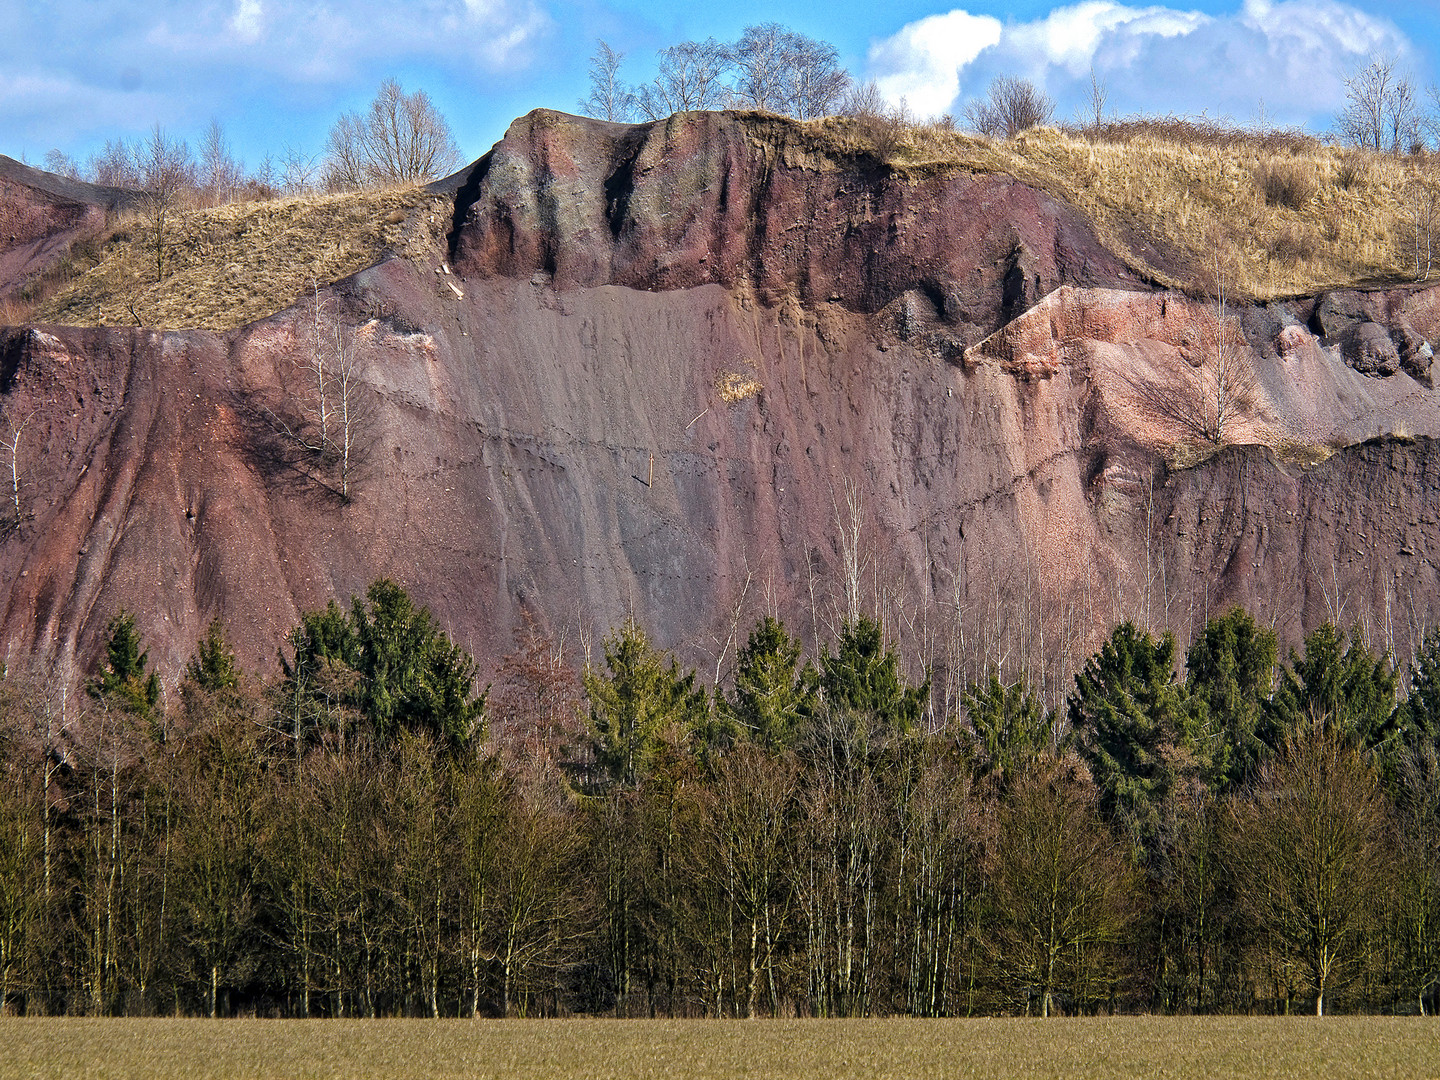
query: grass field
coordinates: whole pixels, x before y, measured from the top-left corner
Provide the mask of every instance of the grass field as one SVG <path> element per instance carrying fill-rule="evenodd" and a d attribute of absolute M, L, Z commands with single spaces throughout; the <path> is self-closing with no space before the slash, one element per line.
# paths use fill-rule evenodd
<path fill-rule="evenodd" d="M 764 1077 L 876 1078 L 1007 1077 L 1103 1080 L 1125 1077 L 1326 1077 L 1440 1077 L 1440 1020 L 1365 1017 L 1303 1018 L 1136 1018 L 1066 1020 L 838 1021 L 262 1021 L 0 1019 L 0 1079 L 40 1077 L 246 1078 L 437 1078 L 456 1077 L 557 1078 Z"/>

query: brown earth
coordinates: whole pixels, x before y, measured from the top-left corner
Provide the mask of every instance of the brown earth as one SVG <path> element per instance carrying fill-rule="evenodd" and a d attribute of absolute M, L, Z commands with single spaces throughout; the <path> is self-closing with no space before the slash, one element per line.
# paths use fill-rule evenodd
<path fill-rule="evenodd" d="M 1257 385 L 1222 452 L 1195 446 L 1183 419 L 1216 317 L 1212 304 L 1143 286 L 1064 204 L 1001 175 L 910 175 L 809 151 L 793 124 L 746 114 L 691 114 L 629 128 L 542 112 L 520 119 L 493 152 L 437 189 L 456 191 L 455 231 L 425 260 L 392 258 L 322 291 L 322 346 L 328 350 L 336 311 L 360 378 L 347 499 L 333 452 L 322 459 L 286 433 L 315 433 L 315 312 L 303 304 L 230 333 L 27 327 L 0 330 L 0 436 L 25 420 L 16 457 L 22 516 L 0 545 L 0 642 L 13 661 L 33 653 L 87 667 L 115 610 L 133 610 L 153 656 L 172 679 L 212 615 L 224 616 L 245 663 L 266 670 L 299 611 L 359 592 L 379 574 L 404 583 L 459 641 L 486 659 L 501 654 L 525 611 L 583 645 L 630 613 L 690 661 L 723 668 L 733 628 L 768 610 L 822 639 L 853 603 L 880 611 L 911 657 L 934 660 L 942 687 L 986 663 L 1031 664 L 1051 693 L 1118 617 L 1187 632 L 1208 614 L 1241 601 L 1290 642 L 1325 618 L 1359 622 L 1402 655 L 1440 613 L 1440 411 L 1429 385 L 1429 343 L 1440 339 L 1440 295 L 1423 289 L 1340 293 L 1275 305 L 1232 308 Z"/>

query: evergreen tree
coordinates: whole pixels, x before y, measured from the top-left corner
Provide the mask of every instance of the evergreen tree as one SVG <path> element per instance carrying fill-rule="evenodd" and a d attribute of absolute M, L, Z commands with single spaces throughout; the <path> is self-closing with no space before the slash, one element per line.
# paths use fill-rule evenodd
<path fill-rule="evenodd" d="M 1205 778 L 1216 790 L 1228 790 L 1251 775 L 1263 751 L 1264 708 L 1272 690 L 1277 656 L 1276 633 L 1258 626 L 1248 612 L 1237 606 L 1222 616 L 1210 619 L 1199 637 L 1191 644 L 1186 660 L 1188 694 L 1206 706 L 1207 722 L 1201 737 L 1209 765 Z"/>
<path fill-rule="evenodd" d="M 234 689 L 239 685 L 240 674 L 234 654 L 231 650 L 224 634 L 223 622 L 217 616 L 208 626 L 205 638 L 199 642 L 196 653 L 187 665 L 186 672 L 187 680 L 199 689 L 211 694 Z"/>
<path fill-rule="evenodd" d="M 337 680 L 327 679 L 327 668 L 349 668 L 357 676 L 341 691 L 347 705 L 355 709 L 382 743 L 390 743 L 400 731 L 427 732 L 457 745 L 473 738 L 483 715 L 486 692 L 475 693 L 476 665 L 473 659 L 436 627 L 428 608 L 416 607 L 402 588 L 390 580 L 380 578 L 367 591 L 368 605 L 355 597 L 348 618 L 333 600 L 323 612 L 307 612 L 289 638 L 295 653 L 293 663 L 281 658 L 286 680 L 285 698 L 316 692 Z"/>
<path fill-rule="evenodd" d="M 894 649 L 885 644 L 881 624 L 863 615 L 859 620 L 842 628 L 836 655 L 825 654 L 821 661 L 820 685 L 827 705 L 832 709 L 864 711 L 872 714 L 883 725 L 902 732 L 912 731 L 917 725 L 930 689 L 929 677 L 920 686 L 909 686 L 902 677 Z"/>
<path fill-rule="evenodd" d="M 816 708 L 819 675 L 808 661 L 800 665 L 801 644 L 776 619 L 767 615 L 755 628 L 737 658 L 733 698 L 722 699 L 725 711 L 755 741 L 773 750 L 792 746 Z"/>
<path fill-rule="evenodd" d="M 1396 736 L 1396 675 L 1388 656 L 1375 656 L 1353 632 L 1347 648 L 1345 635 L 1327 622 L 1305 638 L 1303 657 L 1291 652 L 1290 664 L 1282 670 L 1280 684 L 1269 707 L 1265 740 L 1273 748 L 1279 748 L 1289 734 L 1314 728 L 1331 731 L 1367 750 L 1386 749 Z"/>
<path fill-rule="evenodd" d="M 586 670 L 583 679 L 591 708 L 591 726 L 598 759 L 614 784 L 634 788 L 648 774 L 671 726 L 681 738 L 707 725 L 710 709 L 706 688 L 695 686 L 695 672 L 682 673 L 677 660 L 666 651 L 654 649 L 645 632 L 630 618 L 608 636 L 603 645 L 607 671 Z"/>
<path fill-rule="evenodd" d="M 1203 751 L 1199 737 L 1205 717 L 1204 703 L 1190 699 L 1176 679 L 1173 663 L 1176 642 L 1168 631 L 1159 641 L 1125 621 L 1076 676 L 1076 688 L 1068 700 L 1068 714 L 1101 795 L 1101 809 L 1137 841 L 1146 846 L 1156 837 L 1161 805 L 1182 773 L 1203 769 L 1205 762 L 1196 756 Z"/>
<path fill-rule="evenodd" d="M 88 685 L 91 696 L 116 702 L 142 719 L 150 720 L 159 701 L 160 688 L 158 676 L 154 671 L 147 672 L 148 651 L 142 651 L 141 640 L 132 615 L 121 608 L 108 624 L 105 660 L 97 677 Z"/>
<path fill-rule="evenodd" d="M 1396 711 L 1395 725 L 1400 739 L 1410 747 L 1440 746 L 1440 630 L 1431 630 L 1422 640 L 1410 665 L 1410 690 L 1406 699 Z"/>
<path fill-rule="evenodd" d="M 993 672 L 986 686 L 971 683 L 964 693 L 964 708 L 970 723 L 975 763 L 979 771 L 1006 780 L 1052 746 L 1054 713 L 1047 713 L 1022 680 L 1005 686 Z"/>

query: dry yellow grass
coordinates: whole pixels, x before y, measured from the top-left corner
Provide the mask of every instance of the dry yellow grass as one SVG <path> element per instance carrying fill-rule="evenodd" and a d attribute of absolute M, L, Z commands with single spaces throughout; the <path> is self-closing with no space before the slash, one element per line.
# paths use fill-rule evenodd
<path fill-rule="evenodd" d="M 1138 271 L 1164 285 L 1197 290 L 1212 289 L 1217 252 L 1228 287 L 1235 295 L 1264 300 L 1308 294 L 1343 285 L 1410 280 L 1414 275 L 1413 253 L 1406 250 L 1404 188 L 1419 169 L 1434 168 L 1418 161 L 1321 145 L 1267 146 L 1263 139 L 1189 142 L 1143 135 L 1116 142 L 1097 141 L 1051 129 L 1035 129 L 1009 141 L 988 141 L 935 125 L 900 129 L 885 156 L 895 168 L 917 175 L 959 170 L 1010 174 L 1071 204 L 1092 220 L 1103 243 Z M 809 123 L 806 130 L 826 152 L 838 156 L 863 151 L 870 138 L 854 121 L 832 118 Z"/>
<path fill-rule="evenodd" d="M 0 1077 L 150 1077 L 159 1080 L 228 1080 L 232 1078 L 362 1078 L 501 1077 L 525 1080 L 648 1078 L 890 1078 L 993 1077 L 1060 1078 L 1201 1077 L 1217 1079 L 1321 1076 L 1334 1080 L 1365 1077 L 1416 1078 L 1440 1076 L 1440 1045 L 1435 1020 L 1364 1017 L 1304 1018 L 1134 1018 L 1064 1020 L 676 1021 L 269 1021 L 0 1019 Z"/>
<path fill-rule="evenodd" d="M 238 203 L 181 213 L 166 231 L 166 271 L 163 281 L 156 281 L 154 250 L 142 219 L 122 220 L 102 241 L 97 265 L 40 303 L 28 316 L 32 321 L 70 325 L 142 325 L 163 328 L 233 329 L 292 305 L 316 280 L 322 285 L 357 272 L 392 250 L 418 258 L 427 257 L 450 224 L 450 202 L 416 189 L 400 189 Z"/>

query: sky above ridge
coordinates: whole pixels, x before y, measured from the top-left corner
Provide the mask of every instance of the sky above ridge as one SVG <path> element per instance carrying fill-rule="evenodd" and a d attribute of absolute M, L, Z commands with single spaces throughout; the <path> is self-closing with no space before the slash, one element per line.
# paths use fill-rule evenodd
<path fill-rule="evenodd" d="M 1057 118 L 1073 118 L 1088 94 L 1092 69 L 1108 88 L 1111 111 L 1192 114 L 1250 122 L 1258 118 L 1324 133 L 1345 101 L 1344 77 L 1378 54 L 1395 55 L 1421 88 L 1440 81 L 1440 0 L 1201 0 L 1163 4 L 973 0 L 957 4 L 924 0 L 777 0 L 678 5 L 645 0 L 0 0 L 0 152 L 38 165 L 53 147 L 83 162 L 108 139 L 140 137 L 157 123 L 195 145 L 211 119 L 220 121 L 236 152 L 252 169 L 267 153 L 278 161 L 287 150 L 318 155 L 338 114 L 365 106 L 386 76 L 428 93 L 448 120 L 468 161 L 500 139 L 511 119 L 539 106 L 574 112 L 588 89 L 587 66 L 598 38 L 626 56 L 621 75 L 634 84 L 654 77 L 656 50 L 689 38 L 735 39 L 746 25 L 773 20 L 837 46 L 846 69 L 922 117 L 959 112 L 997 73 L 1027 76 L 1057 100 Z"/>

